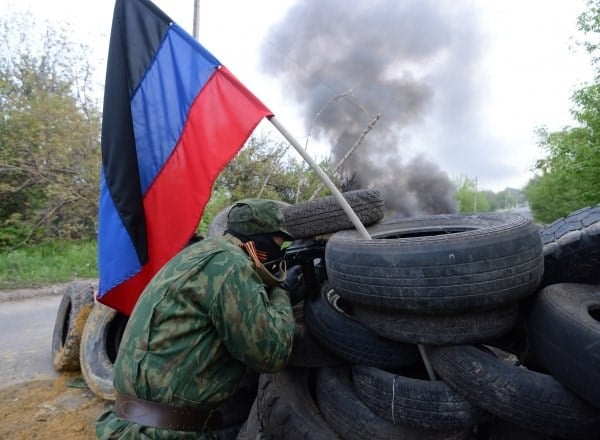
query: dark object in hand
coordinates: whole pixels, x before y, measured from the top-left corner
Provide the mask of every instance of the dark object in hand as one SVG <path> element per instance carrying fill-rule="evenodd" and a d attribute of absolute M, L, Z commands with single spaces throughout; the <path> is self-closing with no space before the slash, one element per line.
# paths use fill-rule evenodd
<path fill-rule="evenodd" d="M 288 273 L 293 269 L 295 273 L 297 267 L 300 267 L 302 276 L 297 280 L 304 281 L 307 292 L 312 292 L 318 295 L 320 283 L 327 278 L 326 276 L 324 259 L 326 240 L 312 239 L 305 239 L 303 240 L 296 240 L 286 251 L 283 258 L 286 262 L 288 269 Z M 284 285 L 289 281 L 287 276 Z"/>

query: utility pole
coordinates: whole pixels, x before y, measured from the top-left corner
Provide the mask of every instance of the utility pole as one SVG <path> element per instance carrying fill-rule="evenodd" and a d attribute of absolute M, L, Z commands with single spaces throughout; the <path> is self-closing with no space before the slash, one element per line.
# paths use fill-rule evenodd
<path fill-rule="evenodd" d="M 193 25 L 193 36 L 197 41 L 199 38 L 199 14 L 200 0 L 194 0 L 194 4 Z"/>
<path fill-rule="evenodd" d="M 475 177 L 474 182 L 474 193 L 473 210 L 476 214 L 477 210 L 477 177 Z"/>

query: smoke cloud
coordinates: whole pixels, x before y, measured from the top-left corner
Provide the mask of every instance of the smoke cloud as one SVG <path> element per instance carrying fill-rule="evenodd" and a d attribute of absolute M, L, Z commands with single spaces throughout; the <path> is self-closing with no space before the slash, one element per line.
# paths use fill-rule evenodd
<path fill-rule="evenodd" d="M 376 187 L 381 188 L 389 215 L 409 216 L 456 212 L 453 185 L 448 175 L 431 159 L 412 150 L 410 145 L 411 131 L 420 129 L 433 113 L 442 114 L 447 125 L 463 111 L 468 111 L 473 95 L 474 67 L 478 53 L 478 37 L 475 22 L 460 1 L 447 2 L 420 0 L 384 0 L 364 2 L 350 2 L 343 0 L 302 0 L 292 7 L 284 18 L 270 30 L 268 41 L 263 47 L 261 62 L 266 73 L 280 79 L 287 93 L 298 102 L 303 111 L 306 129 L 313 137 L 330 144 L 333 162 L 337 163 L 363 134 L 365 139 L 344 164 L 343 174 L 346 179 L 354 178 L 358 187 Z M 380 116 L 372 129 L 366 133 L 368 125 Z"/>

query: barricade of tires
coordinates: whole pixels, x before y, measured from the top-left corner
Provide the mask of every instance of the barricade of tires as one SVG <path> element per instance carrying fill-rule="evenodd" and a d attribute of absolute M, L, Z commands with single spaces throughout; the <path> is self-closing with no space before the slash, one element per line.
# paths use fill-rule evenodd
<path fill-rule="evenodd" d="M 295 306 L 296 326 L 293 351 L 287 367 L 277 374 L 248 374 L 240 391 L 221 408 L 226 423 L 216 436 L 221 439 L 551 439 L 600 439 L 600 233 L 600 205 L 583 209 L 540 230 L 527 219 L 511 214 L 443 215 L 383 221 L 383 204 L 378 191 L 361 189 L 348 197 L 372 238 L 364 239 L 344 220 L 345 216 L 333 198 L 318 199 L 305 205 L 283 206 L 285 221 L 302 218 L 293 231 L 302 238 L 329 234 L 325 256 L 327 279 L 316 293 Z M 96 304 L 87 320 L 80 355 L 84 377 L 98 395 L 111 400 L 112 364 L 126 317 Z M 86 304 L 70 294 L 72 311 L 60 314 L 54 336 L 73 348 L 81 331 L 66 335 L 74 327 L 65 319 Z M 225 209 L 209 228 L 209 234 L 221 235 L 226 219 Z M 53 344 L 53 357 L 64 360 L 60 344 Z"/>
<path fill-rule="evenodd" d="M 513 214 L 456 215 L 423 217 L 376 223 L 368 228 L 372 240 L 365 240 L 355 231 L 340 231 L 329 237 L 325 255 L 328 279 L 318 295 L 304 301 L 302 321 L 306 331 L 297 334 L 294 357 L 283 372 L 260 377 L 256 401 L 237 438 L 298 439 L 461 439 L 600 439 L 600 287 L 583 283 L 599 276 L 598 256 L 600 252 L 600 207 L 588 208 L 548 226 L 558 243 L 552 243 L 545 228 L 540 231 L 528 220 Z M 579 266 L 575 274 L 570 270 L 544 277 L 550 259 L 561 260 L 567 242 Z M 429 363 L 435 377 L 429 377 L 424 359 Z M 318 353 L 329 352 L 319 366 Z"/>

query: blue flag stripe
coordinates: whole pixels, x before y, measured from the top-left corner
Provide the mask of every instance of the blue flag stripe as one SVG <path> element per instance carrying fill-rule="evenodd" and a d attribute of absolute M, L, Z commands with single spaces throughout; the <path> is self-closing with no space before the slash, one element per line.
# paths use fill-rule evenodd
<path fill-rule="evenodd" d="M 99 298 L 107 291 L 124 280 L 136 274 L 142 269 L 133 243 L 117 211 L 107 187 L 103 172 L 101 178 L 99 222 L 99 237 L 111 238 L 98 241 L 98 260 L 100 277 Z"/>
<path fill-rule="evenodd" d="M 208 80 L 219 66 L 218 60 L 208 52 L 196 41 L 192 39 L 176 24 L 172 24 L 156 55 L 131 101 L 132 115 L 142 194 L 145 194 L 175 147 L 183 130 L 191 105 Z"/>

